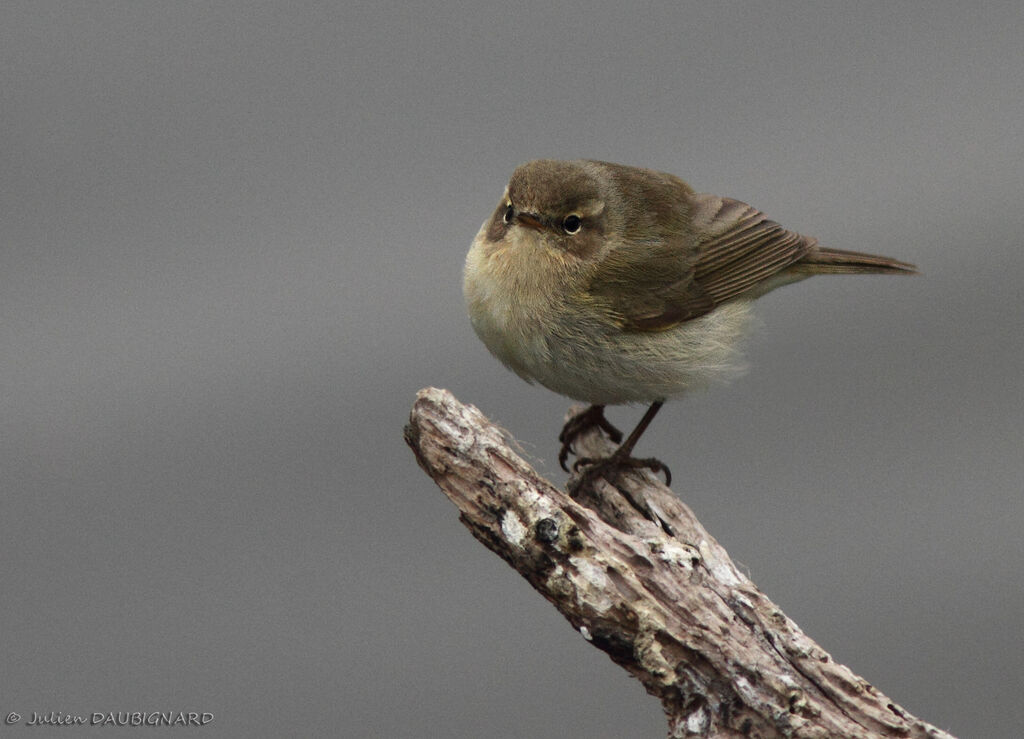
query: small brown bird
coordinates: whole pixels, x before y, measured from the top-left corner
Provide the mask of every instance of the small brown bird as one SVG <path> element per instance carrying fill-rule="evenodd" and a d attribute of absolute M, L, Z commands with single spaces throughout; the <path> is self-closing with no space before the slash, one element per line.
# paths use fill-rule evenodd
<path fill-rule="evenodd" d="M 637 427 L 610 458 L 578 460 L 575 466 L 591 465 L 590 473 L 616 466 L 642 466 L 670 473 L 659 460 L 631 458 L 633 447 L 665 400 L 735 373 L 739 365 L 738 344 L 749 322 L 751 301 L 775 288 L 816 274 L 915 273 L 915 266 L 886 257 L 821 247 L 816 240 L 785 229 L 754 208 L 734 199 L 697 193 L 680 178 L 656 171 L 590 160 L 536 160 L 516 168 L 492 217 L 482 225 L 466 258 L 463 291 L 474 330 L 490 351 L 520 377 L 592 406 L 563 427 L 559 460 L 563 469 L 575 436 L 590 426 L 600 426 L 618 443 L 623 437 L 603 416 L 604 405 L 637 402 L 652 403 Z"/>

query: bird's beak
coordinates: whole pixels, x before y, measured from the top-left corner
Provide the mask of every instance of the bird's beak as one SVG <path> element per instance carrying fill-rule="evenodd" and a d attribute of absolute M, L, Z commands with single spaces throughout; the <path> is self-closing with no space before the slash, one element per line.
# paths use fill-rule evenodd
<path fill-rule="evenodd" d="M 524 212 L 519 212 L 516 217 L 517 221 L 522 225 L 540 231 L 544 229 L 544 225 L 536 214 Z"/>

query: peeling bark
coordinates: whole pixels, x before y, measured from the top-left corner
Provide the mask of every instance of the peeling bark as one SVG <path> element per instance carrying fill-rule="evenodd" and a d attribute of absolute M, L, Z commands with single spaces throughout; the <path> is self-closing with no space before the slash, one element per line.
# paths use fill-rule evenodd
<path fill-rule="evenodd" d="M 913 716 L 840 663 L 808 637 L 742 573 L 684 503 L 647 471 L 623 470 L 611 481 L 601 478 L 574 499 L 538 475 L 514 450 L 503 434 L 474 407 L 461 404 L 448 391 L 431 388 L 419 392 L 404 436 L 422 467 L 460 511 L 460 519 L 478 540 L 513 566 L 590 642 L 644 684 L 648 692 L 660 699 L 668 718 L 669 737 L 910 737 L 951 738 L 948 734 Z M 585 456 L 605 456 L 615 447 L 596 430 L 578 438 L 576 448 Z"/>

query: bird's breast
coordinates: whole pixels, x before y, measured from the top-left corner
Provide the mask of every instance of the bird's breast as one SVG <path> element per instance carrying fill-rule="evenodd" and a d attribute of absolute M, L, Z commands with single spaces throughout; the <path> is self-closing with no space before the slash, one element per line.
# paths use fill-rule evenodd
<path fill-rule="evenodd" d="M 545 249 L 519 244 L 513 246 L 486 242 L 479 235 L 467 257 L 464 275 L 464 294 L 470 319 L 476 333 L 491 352 L 519 375 L 530 381 L 538 379 L 538 368 L 550 362 L 551 353 L 550 342 L 566 310 L 565 298 L 569 289 L 562 264 Z"/>

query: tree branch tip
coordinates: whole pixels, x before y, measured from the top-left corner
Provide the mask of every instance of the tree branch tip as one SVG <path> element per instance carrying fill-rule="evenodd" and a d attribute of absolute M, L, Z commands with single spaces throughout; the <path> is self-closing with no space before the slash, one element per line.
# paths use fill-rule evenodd
<path fill-rule="evenodd" d="M 613 484 L 591 485 L 575 499 L 539 475 L 515 449 L 516 440 L 486 418 L 476 407 L 460 403 L 448 390 L 430 387 L 419 390 L 403 434 L 419 463 L 458 509 L 460 519 L 478 540 L 509 563 L 554 605 L 587 642 L 604 650 L 661 701 L 669 722 L 669 736 L 738 737 L 905 737 L 911 739 L 953 739 L 947 733 L 911 715 L 819 647 L 744 575 L 686 505 L 667 488 L 644 473 L 623 471 Z M 576 443 L 581 455 L 607 455 L 611 443 L 599 432 L 581 434 Z M 639 512 L 645 507 L 665 524 L 658 526 Z M 626 495 L 643 504 L 630 504 Z"/>

